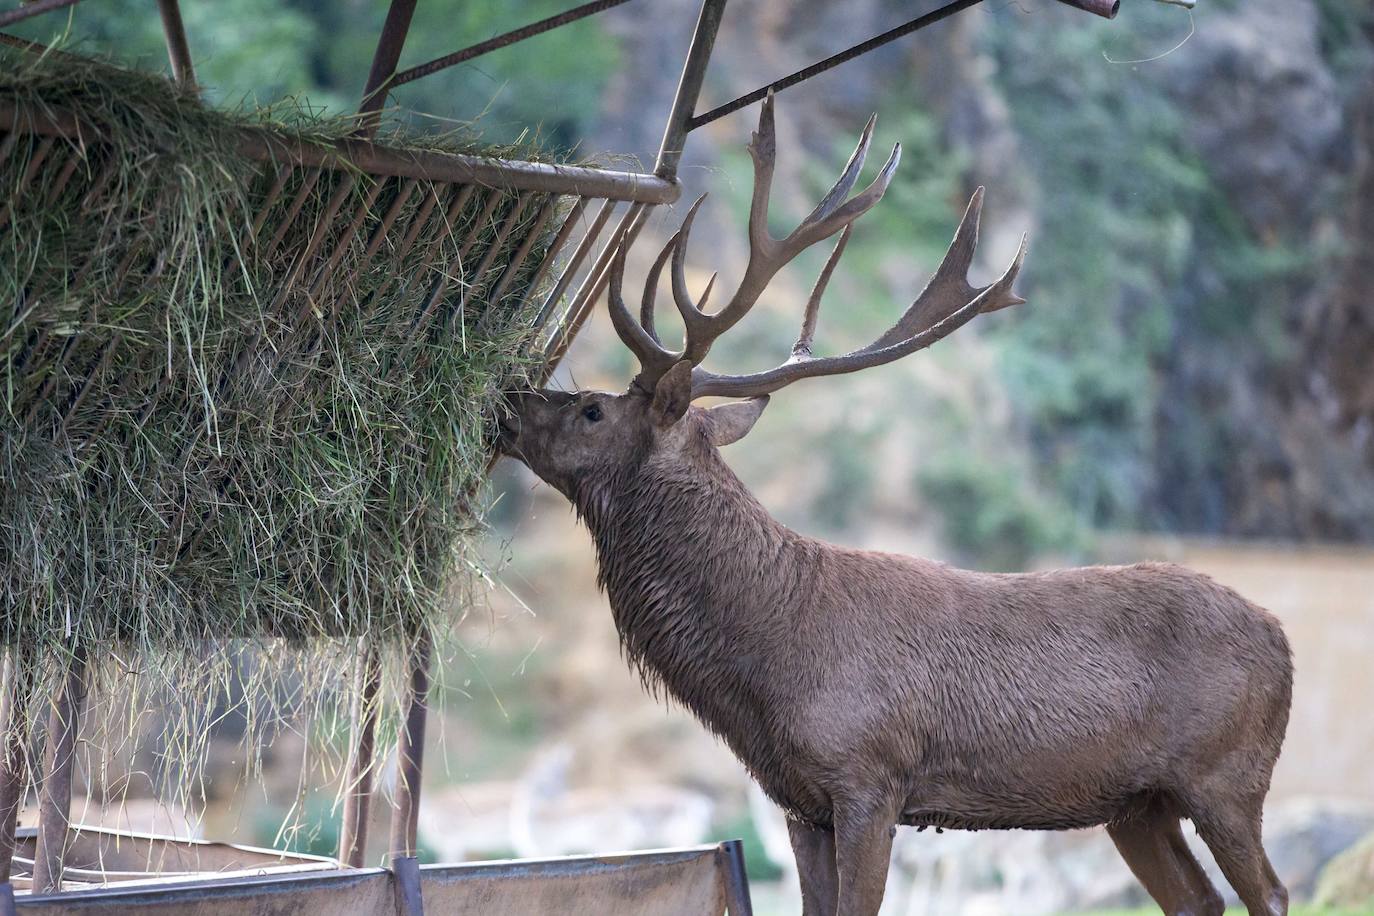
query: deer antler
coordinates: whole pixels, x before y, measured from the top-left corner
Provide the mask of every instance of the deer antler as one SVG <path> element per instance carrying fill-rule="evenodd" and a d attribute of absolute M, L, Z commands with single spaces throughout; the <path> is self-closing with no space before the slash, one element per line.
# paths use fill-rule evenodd
<path fill-rule="evenodd" d="M 1027 251 L 1025 237 L 1011 266 L 995 283 L 978 289 L 966 279 L 976 248 L 984 191 L 980 187 L 972 198 L 945 258 L 925 289 L 890 329 L 868 345 L 838 357 L 813 357 L 811 352 L 822 296 L 848 241 L 853 223 L 883 197 L 901 156 L 898 144 L 874 181 L 858 195 L 848 198 L 861 170 L 876 121 L 871 118 L 842 175 L 814 210 L 784 239 L 773 238 L 767 230 L 767 214 L 776 153 L 772 94 L 763 103 L 758 127 L 749 148 L 754 163 L 755 179 L 749 222 L 750 255 L 742 281 L 727 305 L 711 315 L 703 310 L 716 280 L 714 274 L 698 302 L 691 299 L 685 280 L 685 259 L 692 223 L 704 197 L 694 202 L 678 231 L 660 253 L 648 277 L 638 324 L 621 298 L 625 249 L 619 250 L 611 271 L 609 300 L 612 321 L 621 339 L 637 356 L 642 367 L 633 384 L 649 392 L 666 371 L 684 358 L 692 364 L 692 396 L 748 397 L 771 393 L 802 378 L 848 373 L 890 362 L 936 343 L 980 313 L 994 311 L 1025 302 L 1011 290 Z M 777 272 L 802 251 L 838 232 L 842 232 L 805 306 L 801 329 L 789 359 L 771 370 L 743 375 L 716 374 L 700 366 L 715 340 L 748 313 Z M 653 318 L 655 290 L 663 265 L 670 259 L 673 297 L 687 329 L 681 351 L 667 350 L 656 335 Z"/>

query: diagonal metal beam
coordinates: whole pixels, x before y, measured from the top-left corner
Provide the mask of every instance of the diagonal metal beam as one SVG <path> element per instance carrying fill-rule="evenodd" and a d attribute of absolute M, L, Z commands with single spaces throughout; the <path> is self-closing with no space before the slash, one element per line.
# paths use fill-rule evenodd
<path fill-rule="evenodd" d="M 195 88 L 195 77 L 191 54 L 179 6 L 178 0 L 157 0 L 170 62 L 174 78 L 178 85 L 189 90 Z"/>
<path fill-rule="evenodd" d="M 369 135 L 376 130 L 377 119 L 371 116 L 383 107 L 389 90 L 393 84 L 392 79 L 410 27 L 417 0 L 392 0 L 380 34 L 365 87 L 359 113 L 365 116 L 362 128 L 364 134 Z"/>

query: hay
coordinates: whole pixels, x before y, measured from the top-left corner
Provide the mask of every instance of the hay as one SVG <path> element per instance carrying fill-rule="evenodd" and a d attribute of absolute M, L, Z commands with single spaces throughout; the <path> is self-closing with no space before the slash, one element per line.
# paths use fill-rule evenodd
<path fill-rule="evenodd" d="M 262 212 L 280 172 L 240 153 L 241 129 L 266 126 L 284 138 L 323 145 L 356 127 L 352 120 L 322 121 L 290 107 L 258 112 L 213 110 L 160 78 L 68 56 L 42 58 L 0 48 L 0 100 L 70 112 L 97 130 L 80 144 L 17 132 L 0 145 L 0 294 L 0 643 L 29 648 L 38 658 L 65 657 L 78 643 L 133 670 L 162 666 L 162 685 L 229 679 L 199 667 L 227 640 L 285 641 L 291 648 L 347 656 L 359 637 L 392 645 L 450 621 L 467 573 L 480 567 L 473 545 L 481 514 L 474 500 L 489 457 L 489 412 L 501 393 L 526 367 L 533 310 L 520 306 L 546 243 L 544 230 L 499 303 L 484 299 L 550 198 L 474 188 L 460 204 L 455 186 L 376 179 L 346 170 L 292 170 L 270 207 Z M 472 152 L 472 141 L 429 137 L 420 140 L 383 132 L 387 144 Z M 402 193 L 398 217 L 371 258 L 363 249 Z M 324 232 L 316 257 L 302 258 L 317 228 Z M 486 257 L 508 217 L 514 229 Z M 499 154 L 531 159 L 532 150 L 505 148 Z"/>

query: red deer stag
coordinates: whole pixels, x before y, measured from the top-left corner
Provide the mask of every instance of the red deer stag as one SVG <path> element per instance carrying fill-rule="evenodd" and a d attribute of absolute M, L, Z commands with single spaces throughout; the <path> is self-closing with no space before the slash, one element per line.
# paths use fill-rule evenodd
<path fill-rule="evenodd" d="M 1023 302 L 1011 290 L 1025 250 L 993 285 L 977 289 L 966 278 L 977 240 L 982 191 L 976 194 L 934 279 L 890 330 L 869 345 L 835 358 L 810 354 L 821 296 L 856 220 L 880 200 L 898 163 L 899 146 L 868 188 L 849 199 L 869 144 L 872 122 L 835 187 L 788 237 L 776 240 L 766 228 L 776 142 L 770 98 L 750 146 L 756 176 L 749 225 L 750 256 L 739 288 L 721 309 L 709 313 L 685 288 L 684 264 L 695 205 L 650 270 L 637 322 L 622 299 L 624 245 L 613 265 L 608 298 L 613 325 L 642 366 L 626 393 L 540 391 L 518 393 L 501 425 L 501 447 L 570 499 L 595 540 L 600 575 L 627 656 L 646 679 L 660 683 L 730 746 L 789 819 L 807 915 L 873 916 L 880 909 L 895 824 L 971 829 L 1063 829 L 1105 824 L 1126 862 L 1168 914 L 1221 914 L 1223 902 L 1186 846 L 1179 819 L 1190 818 L 1252 915 L 1285 914 L 1288 897 L 1261 847 L 1261 809 L 1286 728 L 1291 692 L 1291 653 L 1276 618 L 1204 576 L 1173 565 L 1149 564 L 994 576 L 923 559 L 840 547 L 793 532 L 772 518 L 726 466 L 717 449 L 744 437 L 764 409 L 768 395 L 798 380 L 879 366 L 928 347 L 977 316 Z M 776 272 L 803 249 L 838 232 L 842 234 L 809 299 L 791 357 L 776 368 L 749 375 L 720 375 L 701 366 L 712 342 L 746 315 Z M 664 347 L 654 324 L 655 285 L 670 260 L 673 298 L 687 329 L 681 351 Z M 746 399 L 707 409 L 690 406 L 704 396 Z"/>

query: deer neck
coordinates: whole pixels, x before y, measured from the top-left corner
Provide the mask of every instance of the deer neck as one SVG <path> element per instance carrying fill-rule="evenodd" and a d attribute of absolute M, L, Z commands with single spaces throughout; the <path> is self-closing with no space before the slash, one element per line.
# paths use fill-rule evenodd
<path fill-rule="evenodd" d="M 793 612 L 808 565 L 798 561 L 807 541 L 775 521 L 729 469 L 714 448 L 707 446 L 689 462 L 646 463 L 620 477 L 601 481 L 574 500 L 596 543 L 600 585 L 606 590 L 625 653 L 648 683 L 659 683 L 728 740 L 738 713 L 765 702 L 758 694 L 781 648 L 777 641 L 789 629 L 769 622 Z"/>

